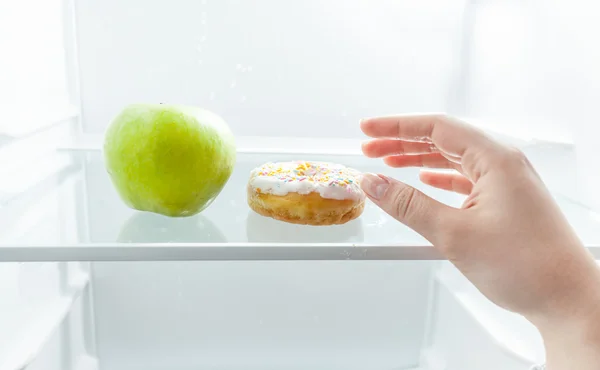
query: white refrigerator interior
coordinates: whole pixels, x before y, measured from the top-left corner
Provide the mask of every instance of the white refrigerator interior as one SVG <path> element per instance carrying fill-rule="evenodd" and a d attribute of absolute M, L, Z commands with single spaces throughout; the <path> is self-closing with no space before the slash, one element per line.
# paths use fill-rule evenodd
<path fill-rule="evenodd" d="M 524 319 L 491 304 L 421 236 L 400 224 L 369 202 L 362 217 L 343 225 L 324 228 L 286 224 L 257 215 L 247 207 L 245 187 L 251 169 L 265 162 L 301 159 L 343 163 L 364 172 L 380 172 L 399 179 L 445 203 L 459 207 L 464 197 L 420 185 L 417 169 L 392 169 L 361 155 L 358 121 L 367 116 L 420 111 L 444 111 L 469 118 L 527 154 L 587 248 L 600 259 L 600 215 L 589 159 L 599 153 L 586 122 L 600 87 L 599 76 L 565 58 L 550 58 L 554 45 L 568 46 L 570 55 L 584 56 L 586 48 L 566 38 L 547 39 L 559 33 L 549 21 L 560 15 L 572 34 L 594 34 L 591 18 L 577 17 L 584 7 L 561 2 L 543 8 L 540 1 L 355 0 L 351 1 L 201 0 L 147 1 L 138 0 L 35 0 L 0 4 L 0 39 L 11 52 L 0 60 L 0 107 L 10 117 L 0 123 L 0 370 L 524 370 L 545 360 L 540 334 Z M 200 105 L 224 117 L 237 138 L 238 154 L 234 173 L 214 203 L 196 217 L 174 219 L 127 208 L 109 181 L 101 150 L 105 127 L 124 105 L 140 102 Z M 7 29 L 17 30 L 32 48 L 20 48 L 16 37 L 8 37 Z M 503 26 L 508 18 L 514 22 L 510 31 Z M 571 125 L 563 122 L 574 116 L 580 118 Z M 583 88 L 582 81 L 592 81 L 591 87 Z"/>

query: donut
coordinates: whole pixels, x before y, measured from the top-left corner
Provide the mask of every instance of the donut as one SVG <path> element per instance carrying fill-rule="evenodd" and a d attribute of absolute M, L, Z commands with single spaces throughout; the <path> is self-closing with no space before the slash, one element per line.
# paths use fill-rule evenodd
<path fill-rule="evenodd" d="M 327 162 L 294 161 L 290 162 L 266 163 L 251 171 L 247 189 L 248 206 L 258 214 L 278 220 L 295 224 L 313 225 L 317 226 L 343 224 L 360 216 L 364 209 L 366 197 L 359 184 L 360 178 L 360 172 L 342 165 Z"/>

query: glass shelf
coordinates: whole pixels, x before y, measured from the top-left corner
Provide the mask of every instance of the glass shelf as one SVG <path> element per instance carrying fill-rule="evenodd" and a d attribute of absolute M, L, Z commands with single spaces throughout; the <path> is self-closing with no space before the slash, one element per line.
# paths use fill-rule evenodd
<path fill-rule="evenodd" d="M 405 226 L 399 223 L 368 201 L 363 216 L 344 225 L 323 227 L 293 225 L 260 216 L 248 208 L 246 201 L 245 187 L 251 169 L 267 161 L 317 160 L 341 163 L 365 172 L 379 172 L 399 179 L 450 205 L 459 206 L 464 197 L 427 187 L 418 182 L 418 169 L 392 169 L 385 166 L 380 161 L 356 155 L 303 155 L 251 152 L 240 152 L 234 173 L 222 192 L 212 205 L 200 214 L 189 218 L 170 218 L 130 209 L 121 201 L 113 187 L 105 170 L 101 152 L 97 150 L 66 150 L 58 152 L 57 156 L 68 158 L 71 165 L 38 186 L 3 204 L 0 210 L 0 223 L 7 232 L 0 236 L 0 261 L 109 261 L 192 260 L 428 260 L 442 258 L 425 239 Z M 600 240 L 600 223 L 588 209 L 557 196 L 560 205 L 586 245 L 595 253 Z"/>

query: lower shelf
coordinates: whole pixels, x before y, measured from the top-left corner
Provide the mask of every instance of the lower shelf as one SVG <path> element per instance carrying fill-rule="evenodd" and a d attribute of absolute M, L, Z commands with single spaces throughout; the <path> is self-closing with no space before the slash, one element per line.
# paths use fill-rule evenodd
<path fill-rule="evenodd" d="M 55 362 L 44 357 L 45 352 L 49 352 L 48 357 L 55 359 L 57 352 L 62 354 L 65 348 L 69 347 L 71 343 L 64 343 L 62 336 L 70 336 L 70 328 L 64 324 L 73 313 L 80 310 L 75 309 L 75 305 L 81 305 L 81 301 L 89 286 L 89 273 L 78 268 L 69 269 L 66 265 L 62 265 L 62 273 L 66 278 L 64 290 L 61 295 L 29 312 L 28 319 L 11 334 L 8 343 L 0 351 L 0 370 L 13 370 L 34 369 L 39 362 Z M 72 370 L 96 370 L 90 356 L 79 356 L 76 362 L 81 366 Z M 63 350 L 56 350 L 48 347 L 62 348 Z M 65 361 L 61 358 L 59 362 Z"/>

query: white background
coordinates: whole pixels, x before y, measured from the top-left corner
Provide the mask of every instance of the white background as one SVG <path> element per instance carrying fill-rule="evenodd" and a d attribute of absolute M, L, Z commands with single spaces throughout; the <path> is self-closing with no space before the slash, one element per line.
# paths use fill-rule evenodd
<path fill-rule="evenodd" d="M 131 0 L 124 4 L 118 0 L 98 1 L 84 0 L 77 3 L 85 129 L 94 132 L 102 132 L 111 118 L 126 104 L 133 102 L 176 102 L 206 107 L 224 116 L 237 136 L 256 136 L 355 137 L 359 134 L 357 123 L 360 118 L 372 114 L 406 111 L 446 110 L 457 22 L 461 11 L 460 1 L 428 1 L 416 2 L 355 0 L 305 1 L 177 0 L 168 2 Z"/>
<path fill-rule="evenodd" d="M 178 0 L 169 2 L 132 0 L 126 2 L 81 0 L 77 6 L 84 126 L 88 132 L 103 132 L 111 118 L 125 105 L 134 102 L 174 102 L 204 106 L 224 116 L 237 136 L 359 137 L 357 122 L 364 116 L 409 112 L 440 111 L 482 118 L 501 131 L 565 141 L 573 140 L 571 123 L 565 122 L 592 91 L 585 90 L 590 75 L 599 75 L 590 62 L 591 51 L 584 37 L 596 28 L 584 30 L 591 20 L 584 17 L 593 12 L 583 1 L 569 3 L 565 12 L 566 2 L 518 1 L 444 1 L 352 0 L 304 1 Z"/>
<path fill-rule="evenodd" d="M 442 111 L 481 119 L 487 126 L 508 133 L 566 141 L 594 135 L 593 112 L 600 98 L 600 47 L 596 46 L 600 27 L 595 20 L 600 13 L 595 1 L 488 0 L 484 1 L 340 0 L 293 2 L 265 0 L 250 1 L 234 0 L 119 1 L 1 0 L 0 5 L 0 108 L 4 114 L 0 124 L 0 136 L 20 137 L 73 109 L 82 108 L 84 130 L 102 134 L 111 118 L 125 105 L 134 102 L 178 102 L 208 107 L 225 117 L 237 135 L 360 137 L 356 122 L 364 116 L 421 111 Z M 69 33 L 71 14 L 62 10 L 60 5 L 73 3 L 77 22 L 74 35 Z M 73 81 L 64 80 L 81 71 L 82 101 L 74 94 Z M 74 62 L 82 63 L 79 71 Z"/>

